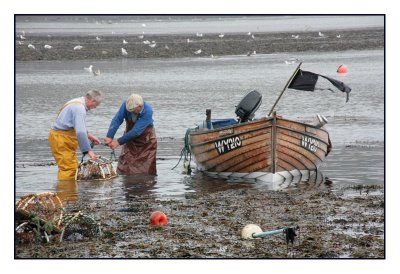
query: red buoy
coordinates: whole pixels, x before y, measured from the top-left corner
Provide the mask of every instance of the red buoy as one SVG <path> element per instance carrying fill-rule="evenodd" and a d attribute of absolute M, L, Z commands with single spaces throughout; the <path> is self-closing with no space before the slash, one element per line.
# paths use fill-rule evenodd
<path fill-rule="evenodd" d="M 339 66 L 337 70 L 338 73 L 347 73 L 347 66 L 342 64 L 342 65 Z"/>
<path fill-rule="evenodd" d="M 167 222 L 167 217 L 163 212 L 159 211 L 156 211 L 152 213 L 150 217 L 150 224 L 153 225 L 158 226 L 162 226 L 166 225 L 168 221 Z"/>

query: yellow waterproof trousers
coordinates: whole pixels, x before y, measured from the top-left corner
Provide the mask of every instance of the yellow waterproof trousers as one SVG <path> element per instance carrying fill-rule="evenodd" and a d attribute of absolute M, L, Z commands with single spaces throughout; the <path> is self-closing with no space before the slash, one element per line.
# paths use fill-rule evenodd
<path fill-rule="evenodd" d="M 74 129 L 68 130 L 69 131 L 55 130 L 51 129 L 49 133 L 49 143 L 51 150 L 59 169 L 58 172 L 58 180 L 74 180 L 76 171 L 78 167 L 78 163 L 76 151 L 78 147 L 78 141 Z"/>

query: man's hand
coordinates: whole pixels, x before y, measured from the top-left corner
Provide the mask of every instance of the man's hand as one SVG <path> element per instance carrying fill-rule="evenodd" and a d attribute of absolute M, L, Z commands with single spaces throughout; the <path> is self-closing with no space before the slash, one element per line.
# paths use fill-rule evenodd
<path fill-rule="evenodd" d="M 109 145 L 113 140 L 111 138 L 107 137 L 105 138 L 104 139 L 104 143 L 105 145 Z"/>
<path fill-rule="evenodd" d="M 89 152 L 88 150 L 88 155 L 91 160 L 96 160 L 97 159 L 97 155 L 91 150 Z"/>
<path fill-rule="evenodd" d="M 98 145 L 100 144 L 100 139 L 92 134 L 90 133 L 88 133 L 88 138 L 93 144 Z"/>
<path fill-rule="evenodd" d="M 118 141 L 116 140 L 115 140 L 113 141 L 109 144 L 109 147 L 112 149 L 114 149 L 120 145 Z"/>

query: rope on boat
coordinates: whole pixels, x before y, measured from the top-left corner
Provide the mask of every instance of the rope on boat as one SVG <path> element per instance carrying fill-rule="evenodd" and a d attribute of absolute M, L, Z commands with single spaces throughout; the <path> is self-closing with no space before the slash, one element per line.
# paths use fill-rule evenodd
<path fill-rule="evenodd" d="M 184 146 L 181 151 L 180 158 L 178 162 L 172 169 L 172 170 L 176 168 L 179 164 L 183 157 L 184 159 L 183 165 L 186 174 L 190 175 L 192 171 L 192 169 L 190 165 L 192 157 L 191 156 L 191 152 L 189 142 L 189 136 L 191 132 L 196 130 L 198 128 L 190 128 L 186 130 L 186 131 L 184 139 Z"/>

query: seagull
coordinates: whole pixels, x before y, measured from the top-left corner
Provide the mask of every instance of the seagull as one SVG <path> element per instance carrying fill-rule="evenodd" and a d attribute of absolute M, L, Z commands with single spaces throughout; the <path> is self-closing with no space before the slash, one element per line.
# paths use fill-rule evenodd
<path fill-rule="evenodd" d="M 99 41 L 101 40 L 101 38 L 97 36 L 96 35 L 96 40 Z"/>
<path fill-rule="evenodd" d="M 126 56 L 127 54 L 128 56 L 128 52 L 123 48 L 121 48 L 121 51 L 122 55 Z"/>
<path fill-rule="evenodd" d="M 297 39 L 299 38 L 299 35 L 292 35 L 292 38 Z"/>
<path fill-rule="evenodd" d="M 25 43 L 22 41 L 18 41 L 19 46 L 20 45 L 23 45 Z"/>
<path fill-rule="evenodd" d="M 196 55 L 201 53 L 203 51 L 200 49 L 194 52 Z"/>
<path fill-rule="evenodd" d="M 222 33 L 218 35 L 219 38 L 223 38 L 224 36 L 224 34 Z"/>
<path fill-rule="evenodd" d="M 335 37 L 340 38 L 341 38 L 341 35 L 340 34 Z"/>
<path fill-rule="evenodd" d="M 94 75 L 95 76 L 96 76 L 100 75 L 100 71 L 98 68 L 95 72 L 93 69 L 93 65 L 88 66 L 90 67 L 84 67 L 84 71 L 85 70 L 90 73 Z"/>
<path fill-rule="evenodd" d="M 124 38 L 123 40 L 123 44 L 128 44 L 128 43 Z"/>
<path fill-rule="evenodd" d="M 87 72 L 93 73 L 93 65 L 88 66 L 90 67 L 84 67 L 84 70 L 89 71 Z"/>
<path fill-rule="evenodd" d="M 318 33 L 319 37 L 324 37 L 326 36 L 322 33 L 320 32 Z"/>
<path fill-rule="evenodd" d="M 53 47 L 51 46 L 46 44 L 45 46 L 44 44 L 44 48 L 47 49 L 51 49 Z"/>
<path fill-rule="evenodd" d="M 156 44 L 153 40 L 153 44 L 148 45 L 152 48 L 156 47 Z"/>
<path fill-rule="evenodd" d="M 295 63 L 299 61 L 297 58 L 291 58 L 289 59 L 284 61 L 286 65 L 290 65 Z"/>
<path fill-rule="evenodd" d="M 35 49 L 35 46 L 31 44 L 30 45 L 29 43 L 28 48 L 33 49 Z"/>
<path fill-rule="evenodd" d="M 146 40 L 144 41 L 143 42 L 143 43 L 149 45 L 150 43 L 150 41 Z"/>
<path fill-rule="evenodd" d="M 251 35 L 252 39 L 255 39 L 255 36 L 253 35 Z"/>
<path fill-rule="evenodd" d="M 251 34 L 251 32 L 249 32 L 246 34 L 250 36 Z"/>
<path fill-rule="evenodd" d="M 192 39 L 191 41 L 188 37 L 187 39 L 187 43 L 193 42 L 192 41 Z"/>
<path fill-rule="evenodd" d="M 25 40 L 26 39 L 24 35 L 21 34 L 20 37 L 21 40 Z"/>
<path fill-rule="evenodd" d="M 81 50 L 83 47 L 80 45 L 75 46 L 73 49 L 76 50 Z"/>
<path fill-rule="evenodd" d="M 248 51 L 247 56 L 256 55 L 256 51 L 254 50 L 253 52 L 249 52 Z"/>
<path fill-rule="evenodd" d="M 197 31 L 196 36 L 199 37 L 203 37 L 203 34 L 202 33 L 198 33 Z"/>

